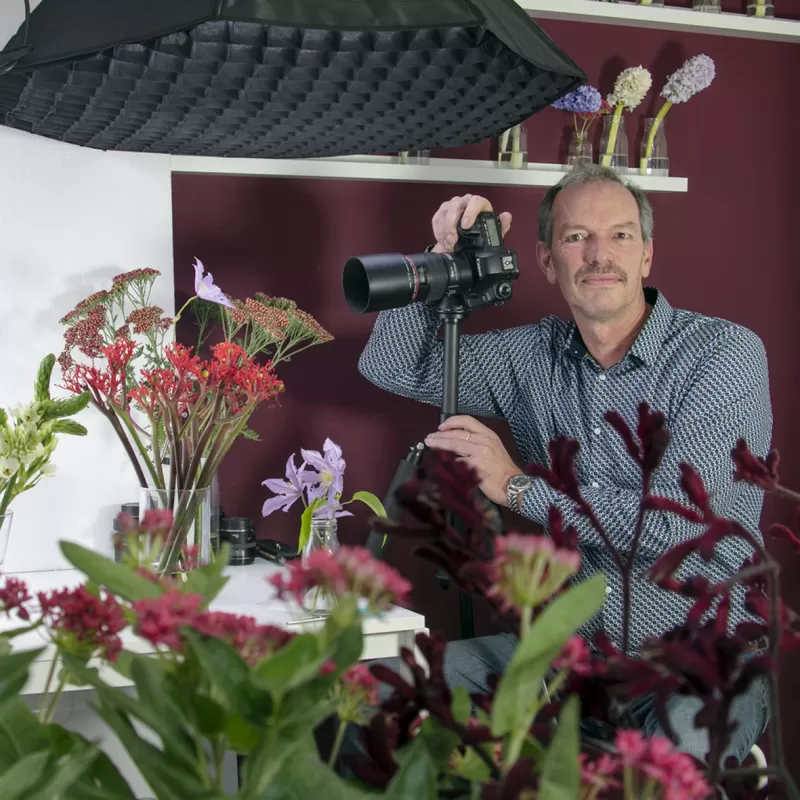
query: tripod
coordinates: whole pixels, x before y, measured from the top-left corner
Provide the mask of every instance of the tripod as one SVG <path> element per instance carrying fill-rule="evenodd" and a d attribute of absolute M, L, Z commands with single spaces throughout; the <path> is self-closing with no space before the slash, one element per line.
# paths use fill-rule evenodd
<path fill-rule="evenodd" d="M 451 294 L 442 298 L 437 310 L 439 318 L 444 327 L 443 392 L 440 423 L 458 413 L 459 363 L 460 347 L 460 322 L 470 314 L 470 309 L 463 295 Z M 388 518 L 399 521 L 401 513 L 395 495 L 396 489 L 413 478 L 425 451 L 425 445 L 419 442 L 410 447 L 406 455 L 400 462 L 389 485 L 384 503 Z M 460 628 L 462 638 L 473 638 L 475 634 L 473 597 L 459 591 Z M 375 557 L 381 558 L 383 534 L 372 529 L 365 545 Z M 440 570 L 437 574 L 442 588 L 447 589 L 449 585 L 449 576 Z M 450 517 L 451 524 L 455 521 Z"/>

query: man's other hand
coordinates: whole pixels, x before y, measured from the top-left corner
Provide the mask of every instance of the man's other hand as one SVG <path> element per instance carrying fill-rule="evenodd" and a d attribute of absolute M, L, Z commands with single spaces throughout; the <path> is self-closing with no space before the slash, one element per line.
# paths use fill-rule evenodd
<path fill-rule="evenodd" d="M 434 449 L 446 450 L 459 456 L 477 472 L 481 490 L 491 500 L 498 505 L 507 506 L 507 487 L 510 478 L 523 472 L 514 462 L 497 435 L 490 429 L 470 416 L 458 415 L 449 418 L 442 423 L 437 431 L 428 435 L 425 440 L 425 444 Z"/>
<path fill-rule="evenodd" d="M 438 253 L 452 252 L 458 237 L 457 224 L 460 219 L 462 227 L 466 229 L 473 225 L 479 213 L 493 210 L 492 204 L 485 198 L 477 195 L 468 194 L 461 197 L 455 197 L 441 205 L 432 220 L 433 233 L 436 241 L 433 251 Z M 503 237 L 510 231 L 513 216 L 507 212 L 499 214 Z"/>

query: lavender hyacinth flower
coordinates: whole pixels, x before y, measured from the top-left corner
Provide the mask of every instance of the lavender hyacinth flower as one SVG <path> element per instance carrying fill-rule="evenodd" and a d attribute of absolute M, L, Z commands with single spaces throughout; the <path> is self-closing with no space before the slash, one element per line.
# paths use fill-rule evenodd
<path fill-rule="evenodd" d="M 315 500 L 327 496 L 326 505 L 319 509 L 317 516 L 351 516 L 351 513 L 341 510 L 340 499 L 343 489 L 343 479 L 346 463 L 342 457 L 342 449 L 327 437 L 323 446 L 323 453 L 301 449 L 301 453 L 306 463 L 318 472 L 318 476 L 310 480 L 307 494 L 309 505 Z"/>
<path fill-rule="evenodd" d="M 599 91 L 593 87 L 588 85 L 583 85 L 565 95 L 553 103 L 551 107 L 561 110 L 577 113 L 596 113 L 600 110 L 602 103 L 602 97 Z"/>
<path fill-rule="evenodd" d="M 687 102 L 692 96 L 705 89 L 714 81 L 716 71 L 715 63 L 709 56 L 702 54 L 693 57 L 684 63 L 684 65 L 669 77 L 661 93 L 664 99 L 673 104 Z"/>
<path fill-rule="evenodd" d="M 262 516 L 267 516 L 277 510 L 288 511 L 295 502 L 302 497 L 303 493 L 308 487 L 307 474 L 304 469 L 305 463 L 298 469 L 294 462 L 294 453 L 287 459 L 286 468 L 286 479 L 266 479 L 262 484 L 277 496 L 267 499 L 262 508 Z"/>

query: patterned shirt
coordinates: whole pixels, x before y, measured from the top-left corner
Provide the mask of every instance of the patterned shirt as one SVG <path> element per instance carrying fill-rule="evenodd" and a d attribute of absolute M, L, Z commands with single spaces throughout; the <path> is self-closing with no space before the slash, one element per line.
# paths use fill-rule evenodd
<path fill-rule="evenodd" d="M 761 340 L 747 329 L 724 320 L 673 308 L 657 290 L 648 287 L 644 293 L 653 310 L 622 362 L 603 370 L 588 352 L 574 322 L 548 316 L 537 324 L 461 337 L 459 413 L 506 419 L 525 463 L 549 464 L 548 443 L 559 434 L 580 442 L 576 467 L 582 491 L 615 545 L 627 559 L 640 503 L 641 473 L 615 431 L 604 419 L 605 410 L 616 409 L 635 432 L 640 401 L 665 414 L 671 440 L 653 484 L 652 493 L 688 502 L 679 484 L 679 464 L 691 464 L 704 480 L 717 514 L 734 519 L 757 536 L 764 492 L 735 480 L 731 451 L 741 436 L 756 455 L 765 456 L 770 446 L 772 423 L 766 354 Z M 358 365 L 362 374 L 382 389 L 423 402 L 442 405 L 443 344 L 437 337 L 438 319 L 435 309 L 419 303 L 400 309 L 381 313 Z M 647 638 L 659 636 L 683 622 L 692 602 L 647 582 L 641 573 L 672 547 L 700 534 L 703 528 L 671 513 L 648 512 L 633 571 L 630 652 L 635 653 Z M 572 503 L 537 478 L 522 499 L 522 514 L 545 526 L 549 507 L 554 504 L 579 532 L 583 563 L 578 581 L 602 571 L 607 579 L 607 598 L 602 610 L 580 631 L 587 639 L 602 628 L 618 647 L 622 638 L 622 578 L 601 538 L 585 519 L 574 512 Z M 707 564 L 696 554 L 685 561 L 678 578 L 702 573 L 715 583 L 729 578 L 753 552 L 742 540 L 726 538 L 717 546 L 714 559 Z M 744 589 L 738 586 L 732 594 L 731 627 L 750 616 L 744 608 Z"/>

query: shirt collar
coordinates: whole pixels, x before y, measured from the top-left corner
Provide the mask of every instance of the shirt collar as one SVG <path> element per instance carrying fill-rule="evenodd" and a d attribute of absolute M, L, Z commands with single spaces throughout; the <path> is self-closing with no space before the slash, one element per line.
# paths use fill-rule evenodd
<path fill-rule="evenodd" d="M 672 308 L 662 293 L 653 287 L 644 287 L 645 301 L 653 307 L 652 311 L 629 351 L 628 355 L 632 356 L 651 367 L 655 362 L 662 345 L 668 334 L 673 312 Z M 585 358 L 589 355 L 576 324 L 572 321 L 564 346 L 565 354 L 577 359 Z"/>

